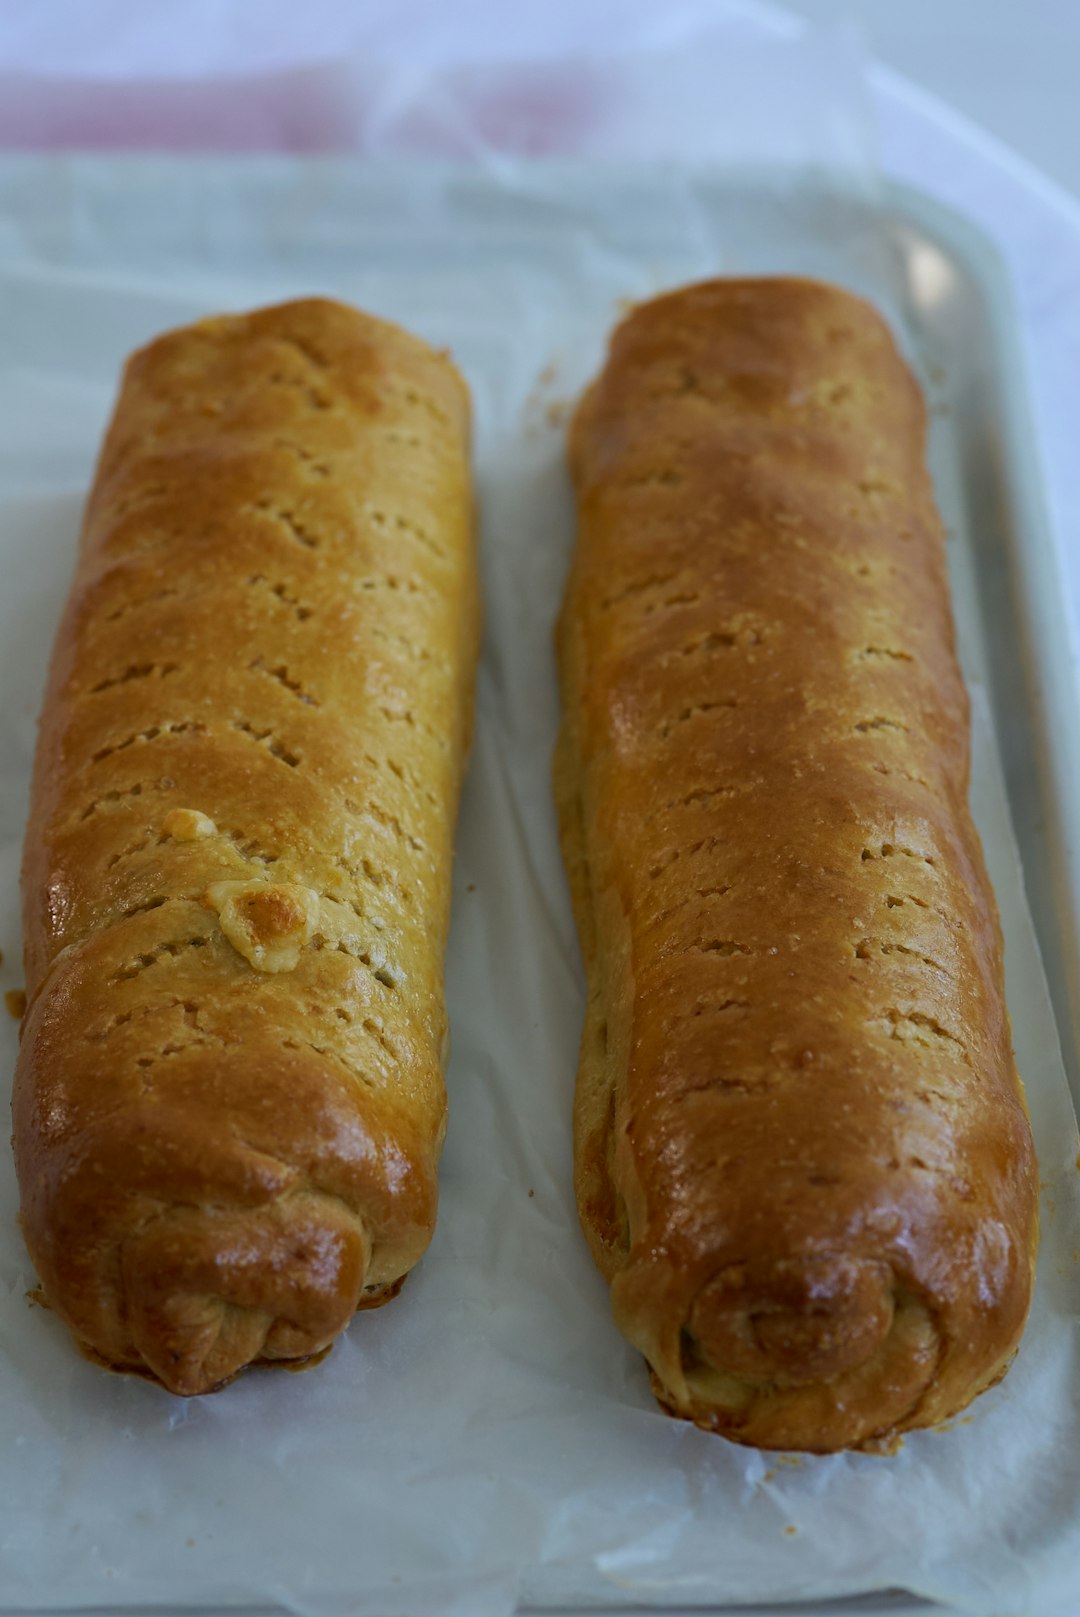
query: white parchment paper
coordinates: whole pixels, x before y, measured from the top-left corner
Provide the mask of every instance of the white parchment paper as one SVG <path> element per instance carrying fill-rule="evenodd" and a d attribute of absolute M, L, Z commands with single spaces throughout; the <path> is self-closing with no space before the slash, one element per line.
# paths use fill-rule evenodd
<path fill-rule="evenodd" d="M 813 189 L 794 177 L 735 188 L 673 168 L 609 187 L 601 170 L 571 183 L 501 162 L 484 173 L 297 163 L 58 162 L 14 162 L 0 173 L 0 987 L 19 983 L 16 878 L 36 714 L 48 648 L 69 578 L 81 503 L 123 355 L 158 329 L 208 313 L 316 290 L 346 297 L 452 347 L 474 390 L 487 623 L 475 750 L 461 814 L 448 984 L 454 1039 L 440 1223 L 430 1252 L 391 1307 L 359 1319 L 325 1364 L 309 1374 L 253 1373 L 218 1396 L 185 1401 L 84 1364 L 52 1316 L 25 1300 L 33 1280 L 16 1227 L 13 1170 L 0 1160 L 0 1607 L 275 1604 L 309 1615 L 506 1617 L 522 1589 L 542 1598 L 674 1603 L 777 1602 L 900 1587 L 984 1617 L 1067 1617 L 1079 1555 L 1080 1421 L 1075 1327 L 1080 1288 L 1076 1128 L 1022 883 L 986 704 L 976 701 L 974 802 L 1005 924 L 1009 1001 L 1041 1159 L 1045 1229 L 1035 1310 L 1015 1368 L 950 1431 L 912 1436 L 893 1459 L 850 1456 L 791 1462 L 734 1447 L 658 1414 L 640 1361 L 618 1334 L 578 1229 L 571 1188 L 570 1107 L 584 986 L 556 842 L 548 772 L 557 716 L 550 632 L 572 539 L 572 510 L 562 462 L 565 407 L 597 365 L 620 303 L 704 273 L 787 269 L 838 277 L 898 314 L 905 305 L 886 246 L 839 187 Z M 954 468 L 941 487 L 955 546 L 972 555 Z M 13 1023 L 0 1029 L 5 1077 L 16 1053 Z M 963 650 L 977 681 L 982 640 L 970 633 Z M 975 601 L 958 600 L 960 624 L 977 621 Z"/>

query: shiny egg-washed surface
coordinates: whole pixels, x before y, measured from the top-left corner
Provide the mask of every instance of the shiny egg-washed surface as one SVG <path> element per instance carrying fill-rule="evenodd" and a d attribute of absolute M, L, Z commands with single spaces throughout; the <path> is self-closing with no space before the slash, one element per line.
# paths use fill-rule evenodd
<path fill-rule="evenodd" d="M 23 871 L 28 1009 L 15 1088 L 15 1141 L 25 1235 L 48 1301 L 98 1361 L 152 1375 L 180 1394 L 208 1390 L 251 1362 L 317 1356 L 361 1308 L 390 1297 L 430 1241 L 437 1205 L 436 1165 L 445 1125 L 443 959 L 449 911 L 452 832 L 470 720 L 477 628 L 466 388 L 450 361 L 407 333 L 332 301 L 310 300 L 202 323 L 164 336 L 130 359 L 87 509 L 77 573 L 55 648 L 42 722 Z"/>
<path fill-rule="evenodd" d="M 559 632 L 564 719 L 555 768 L 564 846 L 590 983 L 575 1111 L 577 1191 L 582 1221 L 623 1330 L 648 1358 L 658 1398 L 672 1412 L 748 1444 L 819 1451 L 892 1441 L 899 1431 L 945 1419 L 1005 1372 L 1030 1305 L 1037 1223 L 1037 1172 L 1004 1000 L 1000 927 L 968 805 L 968 708 L 954 647 L 943 536 L 924 459 L 925 405 L 882 320 L 856 297 L 819 283 L 768 279 L 703 283 L 637 308 L 615 332 L 606 368 L 581 403 L 570 434 L 580 533 Z"/>

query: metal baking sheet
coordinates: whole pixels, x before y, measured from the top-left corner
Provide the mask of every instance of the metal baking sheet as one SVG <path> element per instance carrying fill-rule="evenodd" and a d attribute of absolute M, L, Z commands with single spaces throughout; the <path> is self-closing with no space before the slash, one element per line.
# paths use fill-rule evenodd
<path fill-rule="evenodd" d="M 0 1172 L 0 1471 L 10 1505 L 0 1536 L 0 1610 L 164 1610 L 165 1595 L 193 1609 L 505 1613 L 518 1596 L 531 1609 L 778 1609 L 856 1617 L 932 1610 L 921 1594 L 973 1614 L 1062 1611 L 1080 1447 L 1070 1326 L 1077 1312 L 1076 1128 L 1059 1061 L 1080 1093 L 1080 759 L 1065 631 L 1009 290 L 991 248 L 964 222 L 909 190 L 855 190 L 804 175 L 503 163 L 470 170 L 341 162 L 21 159 L 0 165 L 0 732 L 8 767 L 0 783 L 0 987 L 19 982 L 15 878 L 34 725 L 48 645 L 67 584 L 79 509 L 122 356 L 157 329 L 211 311 L 319 290 L 346 297 L 452 347 L 474 387 L 488 629 L 479 691 L 477 747 L 463 807 L 448 985 L 455 1038 L 443 1206 L 434 1248 L 395 1305 L 360 1323 L 315 1375 L 247 1378 L 224 1395 L 187 1404 L 82 1365 L 54 1321 L 29 1311 L 10 1166 Z M 1039 1305 L 1016 1370 L 949 1436 L 916 1435 L 894 1462 L 857 1457 L 788 1468 L 667 1422 L 653 1410 L 640 1363 L 615 1333 L 576 1225 L 569 1180 L 569 1108 L 583 985 L 555 841 L 547 773 L 556 715 L 549 632 L 573 534 L 561 442 L 569 403 L 593 370 L 624 303 L 707 273 L 809 273 L 844 282 L 885 308 L 921 376 L 931 405 L 931 462 L 947 528 L 962 658 L 975 698 L 975 807 L 1006 921 L 1009 991 L 1022 1067 L 1032 1077 L 1046 1193 Z M 1051 1459 L 1032 1498 L 1032 1397 Z M 903 1530 L 916 1496 L 920 1537 Z"/>

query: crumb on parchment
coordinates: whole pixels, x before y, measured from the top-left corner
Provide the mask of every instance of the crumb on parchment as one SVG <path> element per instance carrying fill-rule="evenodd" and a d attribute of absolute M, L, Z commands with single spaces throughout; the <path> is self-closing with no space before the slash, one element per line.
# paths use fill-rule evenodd
<path fill-rule="evenodd" d="M 553 387 L 558 378 L 562 358 L 556 357 L 540 370 L 525 402 L 523 412 L 526 435 L 532 437 L 546 429 L 557 431 L 564 429 L 572 411 L 573 399 L 551 397 Z"/>

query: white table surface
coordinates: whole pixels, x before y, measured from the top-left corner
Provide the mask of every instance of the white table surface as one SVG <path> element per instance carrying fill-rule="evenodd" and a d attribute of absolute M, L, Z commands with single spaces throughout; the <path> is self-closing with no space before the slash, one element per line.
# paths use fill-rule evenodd
<path fill-rule="evenodd" d="M 944 101 L 1080 198 L 1080 99 L 1077 95 L 1077 71 L 1080 64 L 1080 5 L 1074 0 L 786 0 L 787 9 L 814 23 L 843 17 L 854 25 L 874 58 Z"/>

